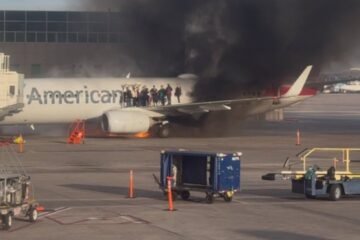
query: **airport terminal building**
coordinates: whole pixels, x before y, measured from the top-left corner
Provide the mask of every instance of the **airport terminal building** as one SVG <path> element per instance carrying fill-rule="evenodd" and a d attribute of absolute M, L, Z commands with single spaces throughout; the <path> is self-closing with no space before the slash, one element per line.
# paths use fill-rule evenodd
<path fill-rule="evenodd" d="M 123 66 L 128 66 L 128 59 L 124 59 L 123 54 L 118 53 L 126 53 L 129 41 L 126 39 L 128 30 L 131 24 L 127 22 L 124 17 L 124 13 L 114 12 L 81 12 L 59 11 L 0 11 L 0 51 L 11 56 L 11 69 L 24 74 L 26 78 L 37 77 L 56 77 L 63 76 L 67 77 L 82 76 L 120 76 L 128 70 Z"/>

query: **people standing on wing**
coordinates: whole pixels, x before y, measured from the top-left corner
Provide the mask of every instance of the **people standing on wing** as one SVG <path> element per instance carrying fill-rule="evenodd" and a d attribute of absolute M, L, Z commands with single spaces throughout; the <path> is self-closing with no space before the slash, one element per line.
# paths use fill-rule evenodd
<path fill-rule="evenodd" d="M 133 85 L 130 89 L 131 95 L 132 96 L 131 101 L 131 106 L 136 106 L 136 100 L 135 102 L 136 94 L 135 88 Z"/>
<path fill-rule="evenodd" d="M 175 95 L 177 98 L 179 104 L 180 102 L 180 96 L 182 95 L 182 91 L 180 86 L 177 86 L 175 90 Z"/>
<path fill-rule="evenodd" d="M 162 106 L 166 105 L 165 104 L 166 91 L 163 86 L 164 85 L 161 85 L 160 90 L 158 92 L 158 97 L 160 101 Z"/>
<path fill-rule="evenodd" d="M 171 101 L 172 93 L 173 90 L 171 86 L 169 85 L 171 84 L 168 84 L 166 90 L 167 104 L 170 105 L 171 105 Z"/>
<path fill-rule="evenodd" d="M 129 87 L 126 87 L 126 105 L 127 107 L 131 107 L 132 105 L 133 98 L 132 93 Z"/>
<path fill-rule="evenodd" d="M 140 104 L 140 98 L 139 100 L 140 96 L 139 87 L 135 87 L 134 85 L 134 94 L 135 92 L 133 100 L 134 101 L 133 105 L 135 106 L 139 106 Z"/>
<path fill-rule="evenodd" d="M 155 86 L 154 84 L 150 91 L 152 105 L 155 106 L 156 106 L 158 101 L 158 97 L 157 94 L 158 96 L 158 91 Z"/>
<path fill-rule="evenodd" d="M 144 90 L 145 96 L 145 106 L 149 106 L 150 104 L 150 100 L 149 91 L 147 87 L 145 85 L 145 92 Z"/>
<path fill-rule="evenodd" d="M 145 97 L 146 99 L 145 94 L 145 86 L 143 86 L 140 92 L 139 101 L 140 99 L 140 106 L 145 106 L 145 101 L 146 103 Z"/>

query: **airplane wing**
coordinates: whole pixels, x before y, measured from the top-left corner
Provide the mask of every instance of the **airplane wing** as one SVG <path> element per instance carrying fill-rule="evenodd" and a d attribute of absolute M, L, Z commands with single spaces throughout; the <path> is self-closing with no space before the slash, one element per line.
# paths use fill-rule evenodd
<path fill-rule="evenodd" d="M 147 110 L 159 113 L 168 116 L 174 117 L 184 115 L 206 114 L 206 113 L 218 111 L 231 111 L 235 107 L 251 105 L 255 104 L 259 104 L 263 102 L 269 101 L 273 102 L 275 100 L 274 97 L 260 97 L 256 98 L 247 98 L 228 100 L 217 101 L 201 102 L 185 104 L 167 105 L 163 106 L 151 107 L 146 108 Z"/>
<path fill-rule="evenodd" d="M 186 115 L 205 114 L 210 112 L 221 111 L 229 111 L 235 108 L 246 109 L 246 114 L 253 114 L 262 113 L 273 110 L 277 108 L 282 108 L 303 100 L 307 96 L 300 96 L 302 90 L 310 73 L 312 66 L 310 65 L 305 68 L 301 74 L 286 93 L 278 98 L 273 96 L 269 97 L 261 97 L 245 98 L 229 100 L 202 102 L 183 104 L 170 105 L 154 107 L 145 108 L 150 111 L 159 113 L 164 115 L 173 117 L 180 116 L 186 114 Z"/>

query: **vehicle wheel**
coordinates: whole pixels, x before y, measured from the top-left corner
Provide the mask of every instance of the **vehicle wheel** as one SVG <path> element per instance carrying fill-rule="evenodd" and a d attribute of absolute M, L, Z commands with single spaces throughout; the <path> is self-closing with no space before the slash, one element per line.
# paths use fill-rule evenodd
<path fill-rule="evenodd" d="M 308 199 L 314 199 L 317 197 L 310 194 L 305 193 L 305 197 Z"/>
<path fill-rule="evenodd" d="M 172 200 L 175 201 L 176 201 L 178 194 L 176 191 L 172 191 Z"/>
<path fill-rule="evenodd" d="M 213 203 L 214 199 L 213 194 L 211 193 L 207 193 L 206 198 L 206 203 L 211 204 Z"/>
<path fill-rule="evenodd" d="M 9 230 L 12 226 L 12 215 L 10 214 L 8 214 L 4 216 L 3 219 L 4 228 L 5 230 Z"/>
<path fill-rule="evenodd" d="M 223 197 L 225 202 L 231 202 L 233 198 L 233 197 L 228 195 L 227 192 L 226 192 Z"/>
<path fill-rule="evenodd" d="M 338 184 L 333 184 L 332 186 L 331 184 L 329 195 L 330 200 L 335 201 L 339 200 L 341 198 L 342 192 L 341 186 Z"/>
<path fill-rule="evenodd" d="M 161 138 L 168 138 L 170 135 L 171 131 L 170 126 L 169 124 L 165 124 L 165 125 L 160 126 L 158 132 L 158 136 Z"/>
<path fill-rule="evenodd" d="M 35 209 L 31 209 L 30 211 L 29 218 L 30 222 L 35 222 L 38 218 L 38 211 Z"/>
<path fill-rule="evenodd" d="M 181 194 L 181 198 L 184 200 L 188 200 L 190 196 L 190 192 L 188 191 L 182 191 Z"/>

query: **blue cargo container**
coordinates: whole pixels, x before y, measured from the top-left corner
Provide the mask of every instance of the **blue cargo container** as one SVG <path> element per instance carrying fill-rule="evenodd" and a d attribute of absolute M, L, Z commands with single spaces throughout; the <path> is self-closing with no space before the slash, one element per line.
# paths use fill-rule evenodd
<path fill-rule="evenodd" d="M 222 197 L 225 201 L 230 202 L 235 192 L 240 190 L 240 159 L 241 153 L 224 153 L 201 152 L 185 151 L 180 150 L 176 151 L 162 151 L 160 165 L 161 164 L 159 186 L 165 193 L 167 190 L 167 177 L 173 177 L 172 184 L 172 191 L 174 200 L 179 194 L 183 200 L 187 200 L 190 196 L 190 191 L 198 191 L 206 193 L 206 200 L 209 204 L 213 202 L 214 197 Z"/>

